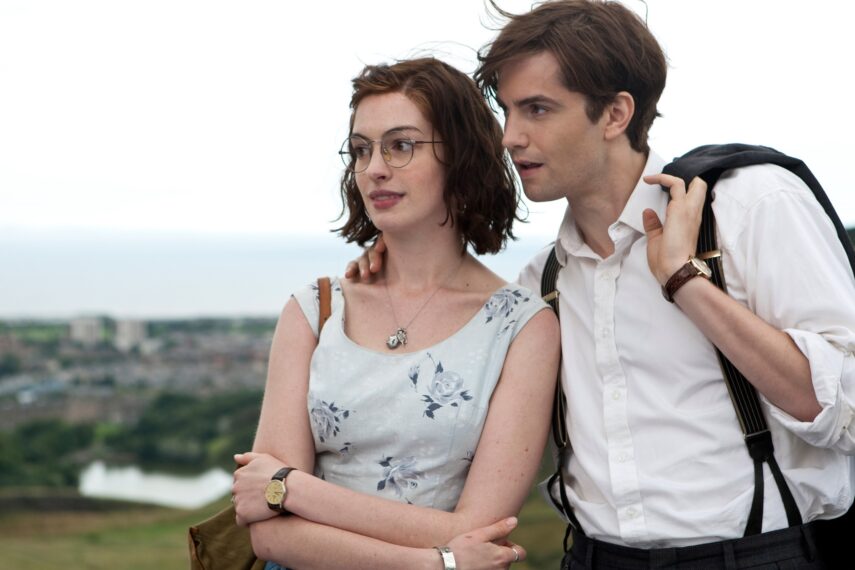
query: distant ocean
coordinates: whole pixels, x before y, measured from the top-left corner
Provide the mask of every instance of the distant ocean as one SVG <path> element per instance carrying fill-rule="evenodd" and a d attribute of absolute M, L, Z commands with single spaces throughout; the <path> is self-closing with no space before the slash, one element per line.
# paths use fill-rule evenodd
<path fill-rule="evenodd" d="M 1 231 L 0 236 L 0 319 L 33 318 L 65 318 L 86 315 L 149 319 L 207 317 L 276 316 L 292 292 L 321 275 L 341 275 L 347 262 L 359 255 L 361 249 L 331 235 L 204 235 L 94 231 Z M 482 262 L 505 279 L 513 282 L 524 264 L 540 249 L 551 241 L 550 237 L 525 235 L 498 255 L 481 257 Z"/>

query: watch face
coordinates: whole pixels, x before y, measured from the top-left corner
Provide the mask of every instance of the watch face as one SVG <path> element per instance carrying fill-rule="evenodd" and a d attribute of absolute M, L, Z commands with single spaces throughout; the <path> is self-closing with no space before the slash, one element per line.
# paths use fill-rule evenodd
<path fill-rule="evenodd" d="M 694 268 L 702 275 L 708 278 L 712 276 L 712 272 L 708 265 L 703 261 L 695 257 L 691 257 L 690 261 Z"/>
<path fill-rule="evenodd" d="M 265 497 L 268 503 L 272 505 L 281 505 L 286 492 L 285 487 L 283 482 L 279 480 L 271 480 L 268 484 L 265 490 Z"/>

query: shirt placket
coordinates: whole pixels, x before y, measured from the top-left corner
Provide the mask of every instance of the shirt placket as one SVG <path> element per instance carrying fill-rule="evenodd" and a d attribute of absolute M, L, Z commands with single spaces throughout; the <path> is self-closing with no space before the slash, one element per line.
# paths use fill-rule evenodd
<path fill-rule="evenodd" d="M 615 304 L 621 260 L 629 249 L 627 232 L 615 231 L 615 253 L 597 264 L 594 277 L 594 325 L 596 360 L 603 388 L 603 414 L 606 436 L 609 471 L 617 514 L 620 536 L 627 541 L 645 540 L 647 536 L 634 452 L 628 417 L 626 377 L 620 364 L 615 336 Z"/>

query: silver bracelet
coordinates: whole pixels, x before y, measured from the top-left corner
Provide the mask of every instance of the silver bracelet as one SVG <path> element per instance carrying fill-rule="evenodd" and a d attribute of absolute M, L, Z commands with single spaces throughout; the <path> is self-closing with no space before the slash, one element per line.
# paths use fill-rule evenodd
<path fill-rule="evenodd" d="M 452 550 L 447 546 L 436 546 L 435 549 L 439 552 L 443 562 L 444 566 L 444 570 L 456 570 L 456 562 Z"/>

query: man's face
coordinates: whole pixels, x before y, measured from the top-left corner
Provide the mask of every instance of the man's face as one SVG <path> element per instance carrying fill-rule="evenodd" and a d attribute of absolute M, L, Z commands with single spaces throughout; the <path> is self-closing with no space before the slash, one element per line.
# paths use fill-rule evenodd
<path fill-rule="evenodd" d="M 509 62 L 500 69 L 497 95 L 506 117 L 503 143 L 510 153 L 522 181 L 526 196 L 533 201 L 548 201 L 563 198 L 574 199 L 595 190 L 598 182 L 604 174 L 606 145 L 603 131 L 604 117 L 593 124 L 586 114 L 586 97 L 567 89 L 562 82 L 559 64 L 552 53 L 544 51 Z"/>

